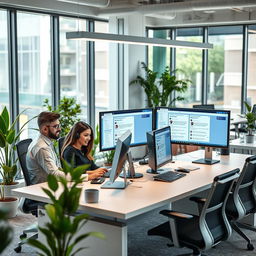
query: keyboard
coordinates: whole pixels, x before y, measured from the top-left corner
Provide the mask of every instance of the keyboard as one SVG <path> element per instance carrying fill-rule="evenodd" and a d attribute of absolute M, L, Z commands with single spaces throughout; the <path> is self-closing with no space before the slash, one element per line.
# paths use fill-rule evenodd
<path fill-rule="evenodd" d="M 101 177 L 91 180 L 91 184 L 102 184 L 105 180 L 105 178 L 104 177 Z"/>
<path fill-rule="evenodd" d="M 104 178 L 109 178 L 110 176 L 111 169 L 109 169 L 107 173 L 106 171 L 103 175 Z"/>
<path fill-rule="evenodd" d="M 169 172 L 162 173 L 157 175 L 153 177 L 154 179 L 154 180 L 167 182 L 171 182 L 178 179 L 183 177 L 187 175 L 184 173 L 179 173 L 171 171 L 167 171 Z"/>

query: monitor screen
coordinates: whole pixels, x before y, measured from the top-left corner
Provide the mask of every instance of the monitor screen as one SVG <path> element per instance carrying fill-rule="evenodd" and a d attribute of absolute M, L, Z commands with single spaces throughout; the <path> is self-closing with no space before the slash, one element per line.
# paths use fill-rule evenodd
<path fill-rule="evenodd" d="M 210 147 L 229 147 L 229 138 L 230 116 L 230 111 L 222 110 L 195 109 L 189 108 L 165 108 L 161 107 L 156 109 L 156 128 L 158 129 L 164 127 L 168 125 L 171 127 L 171 139 L 172 143 L 181 144 L 189 144 Z"/>
<path fill-rule="evenodd" d="M 130 131 L 126 131 L 122 136 L 117 139 L 116 147 L 113 162 L 111 171 L 109 179 L 109 181 L 105 182 L 102 186 L 102 188 L 125 188 L 127 184 L 126 185 L 126 180 L 122 181 L 115 181 L 122 171 L 124 164 L 127 159 L 127 155 L 132 137 L 132 135 Z"/>
<path fill-rule="evenodd" d="M 100 126 L 100 151 L 111 150 L 115 148 L 117 140 L 120 136 L 128 130 L 130 130 L 132 134 L 131 146 L 145 145 L 147 142 L 146 138 L 146 134 L 148 131 L 152 131 L 153 123 L 153 110 L 149 108 L 150 109 L 146 109 L 124 110 L 116 111 L 100 112 L 99 118 L 100 118 L 99 122 Z"/>
<path fill-rule="evenodd" d="M 172 160 L 171 136 L 170 127 L 171 126 L 168 126 L 163 128 L 155 130 L 151 132 L 147 133 L 147 138 L 149 154 L 149 165 L 151 169 L 151 170 L 147 171 L 153 173 L 160 171 L 159 168 L 165 164 Z"/>

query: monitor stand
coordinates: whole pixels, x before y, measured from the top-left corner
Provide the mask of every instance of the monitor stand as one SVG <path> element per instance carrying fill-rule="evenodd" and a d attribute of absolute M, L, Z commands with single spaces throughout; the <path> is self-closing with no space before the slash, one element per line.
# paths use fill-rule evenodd
<path fill-rule="evenodd" d="M 210 147 L 205 147 L 205 158 L 197 159 L 199 160 L 192 161 L 192 163 L 203 164 L 211 165 L 216 163 L 220 162 L 220 160 L 216 160 L 212 159 L 212 148 Z"/>
<path fill-rule="evenodd" d="M 159 174 L 163 172 L 169 171 L 172 169 L 170 168 L 160 168 L 156 170 L 154 170 L 150 168 L 151 169 L 149 169 L 145 172 L 152 174 Z"/>
<path fill-rule="evenodd" d="M 130 150 L 127 154 L 127 160 L 129 164 L 129 168 L 127 174 L 126 171 L 123 171 L 119 176 L 119 177 L 124 178 L 125 174 L 126 176 L 126 178 L 133 179 L 139 178 L 143 177 L 143 174 L 141 173 L 136 173 L 135 170 L 132 159 L 132 157 Z"/>
<path fill-rule="evenodd" d="M 122 181 L 114 181 L 113 183 L 110 181 L 105 182 L 101 187 L 103 189 L 125 189 L 129 183 L 128 184 L 126 173 L 126 171 L 124 175 L 124 180 Z"/>

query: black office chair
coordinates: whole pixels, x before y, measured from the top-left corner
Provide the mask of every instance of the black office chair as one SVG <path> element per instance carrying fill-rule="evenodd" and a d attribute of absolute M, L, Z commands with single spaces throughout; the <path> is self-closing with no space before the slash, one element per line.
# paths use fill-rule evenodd
<path fill-rule="evenodd" d="M 215 108 L 214 104 L 201 104 L 199 105 L 193 105 L 193 108 L 202 109 L 214 110 Z"/>
<path fill-rule="evenodd" d="M 227 202 L 226 209 L 226 214 L 230 220 L 231 226 L 236 232 L 248 242 L 247 247 L 248 250 L 253 250 L 254 248 L 253 243 L 252 245 L 251 240 L 240 228 L 248 229 L 256 232 L 256 228 L 253 227 L 246 224 L 241 223 L 238 221 L 250 214 L 256 213 L 256 156 L 251 156 L 246 159 L 245 163 L 239 178 L 235 184 L 229 197 Z"/>
<path fill-rule="evenodd" d="M 29 146 L 32 141 L 32 139 L 26 139 L 17 143 L 16 147 L 17 147 L 18 158 L 25 181 L 25 182 L 27 186 L 31 185 L 31 182 L 26 164 L 26 156 L 28 149 Z M 20 207 L 23 212 L 26 213 L 30 213 L 35 216 L 37 217 L 37 210 L 39 202 L 33 200 L 21 198 Z M 13 250 L 18 253 L 21 252 L 22 246 L 22 245 L 26 243 L 25 237 L 26 238 L 28 233 L 35 233 L 34 235 L 29 238 L 37 239 L 38 237 L 38 230 L 37 225 L 34 224 L 27 228 L 27 229 L 23 230 L 23 232 L 20 236 L 21 241 L 19 242 L 17 247 Z"/>
<path fill-rule="evenodd" d="M 229 238 L 232 230 L 225 213 L 225 205 L 234 181 L 238 176 L 239 169 L 235 169 L 227 173 L 215 177 L 207 198 L 193 197 L 189 199 L 197 203 L 198 203 L 199 215 L 195 215 L 178 212 L 170 210 L 164 210 L 160 212 L 163 215 L 168 217 L 170 220 L 148 231 L 148 235 L 158 235 L 166 237 L 170 239 L 176 247 L 187 247 L 193 250 L 193 255 L 201 255 L 201 250 L 206 250 L 211 248 L 222 241 Z"/>
<path fill-rule="evenodd" d="M 63 146 L 65 138 L 65 136 L 61 137 L 58 139 L 58 145 L 59 155 L 61 155 L 61 150 Z"/>

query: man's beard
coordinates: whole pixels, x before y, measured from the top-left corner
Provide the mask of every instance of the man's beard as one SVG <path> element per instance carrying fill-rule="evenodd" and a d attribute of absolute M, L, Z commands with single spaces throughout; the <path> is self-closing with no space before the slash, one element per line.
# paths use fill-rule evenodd
<path fill-rule="evenodd" d="M 48 137 L 52 139 L 56 140 L 60 137 L 59 136 L 60 133 L 57 134 L 59 135 L 53 134 L 49 129 L 48 133 Z"/>

